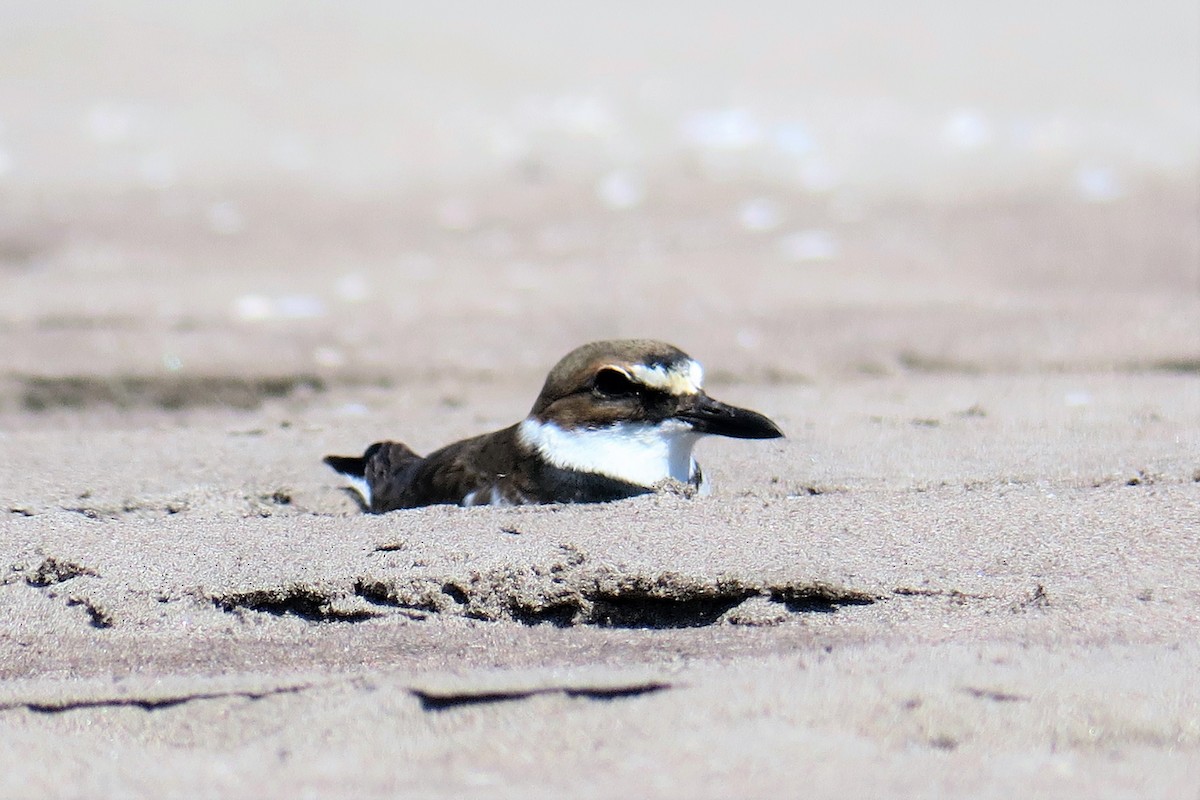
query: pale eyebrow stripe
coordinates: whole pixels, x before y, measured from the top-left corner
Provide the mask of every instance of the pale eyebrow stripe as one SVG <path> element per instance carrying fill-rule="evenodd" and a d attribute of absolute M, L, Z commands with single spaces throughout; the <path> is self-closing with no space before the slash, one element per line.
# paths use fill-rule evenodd
<path fill-rule="evenodd" d="M 661 366 L 647 367 L 643 365 L 631 365 L 629 371 L 634 378 L 648 387 L 677 395 L 695 394 L 700 391 L 703 379 L 703 371 L 698 362 L 692 360 L 687 362 L 686 370 L 680 365 L 670 370 Z"/>

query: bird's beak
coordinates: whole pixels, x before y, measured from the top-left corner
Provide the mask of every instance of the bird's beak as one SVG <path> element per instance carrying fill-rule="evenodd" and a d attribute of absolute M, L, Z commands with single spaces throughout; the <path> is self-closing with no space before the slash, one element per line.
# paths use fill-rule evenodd
<path fill-rule="evenodd" d="M 745 439 L 765 439 L 780 438 L 785 436 L 775 423 L 767 417 L 755 411 L 732 406 L 713 399 L 701 392 L 684 400 L 677 417 L 690 423 L 696 432 Z"/>

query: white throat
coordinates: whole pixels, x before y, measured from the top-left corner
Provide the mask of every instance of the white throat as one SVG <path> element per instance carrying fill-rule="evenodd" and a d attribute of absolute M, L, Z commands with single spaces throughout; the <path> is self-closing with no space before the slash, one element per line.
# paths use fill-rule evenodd
<path fill-rule="evenodd" d="M 686 483 L 697 473 L 692 451 L 699 436 L 688 424 L 677 420 L 668 420 L 661 423 L 635 422 L 618 422 L 603 428 L 570 430 L 562 428 L 552 422 L 541 422 L 531 417 L 520 423 L 518 433 L 521 440 L 557 467 L 601 474 L 636 485 L 649 487 L 668 477 Z"/>

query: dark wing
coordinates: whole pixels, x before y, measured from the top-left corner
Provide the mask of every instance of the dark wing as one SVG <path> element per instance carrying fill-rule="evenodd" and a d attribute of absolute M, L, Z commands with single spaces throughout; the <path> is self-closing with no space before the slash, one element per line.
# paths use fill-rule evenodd
<path fill-rule="evenodd" d="M 514 473 L 518 468 L 518 450 L 514 447 L 515 427 L 456 442 L 430 454 L 413 473 L 411 489 L 415 499 L 420 499 L 412 505 L 444 504 L 485 505 L 502 502 L 514 505 L 539 501 L 522 493 L 513 481 Z"/>

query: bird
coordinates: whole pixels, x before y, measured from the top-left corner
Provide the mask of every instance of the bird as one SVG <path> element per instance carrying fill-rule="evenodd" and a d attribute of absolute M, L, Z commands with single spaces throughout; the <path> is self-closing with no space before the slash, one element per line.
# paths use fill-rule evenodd
<path fill-rule="evenodd" d="M 349 480 L 349 490 L 365 512 L 380 513 L 432 505 L 489 506 L 610 502 L 653 492 L 671 479 L 705 492 L 708 485 L 692 453 L 697 440 L 708 435 L 747 439 L 776 439 L 785 434 L 764 414 L 716 401 L 703 391 L 703 366 L 674 345 L 647 339 L 594 341 L 572 350 L 551 369 L 528 415 L 520 422 L 497 431 L 453 443 L 422 457 L 402 442 L 382 441 L 370 445 L 361 456 L 326 455 L 323 462 Z"/>

